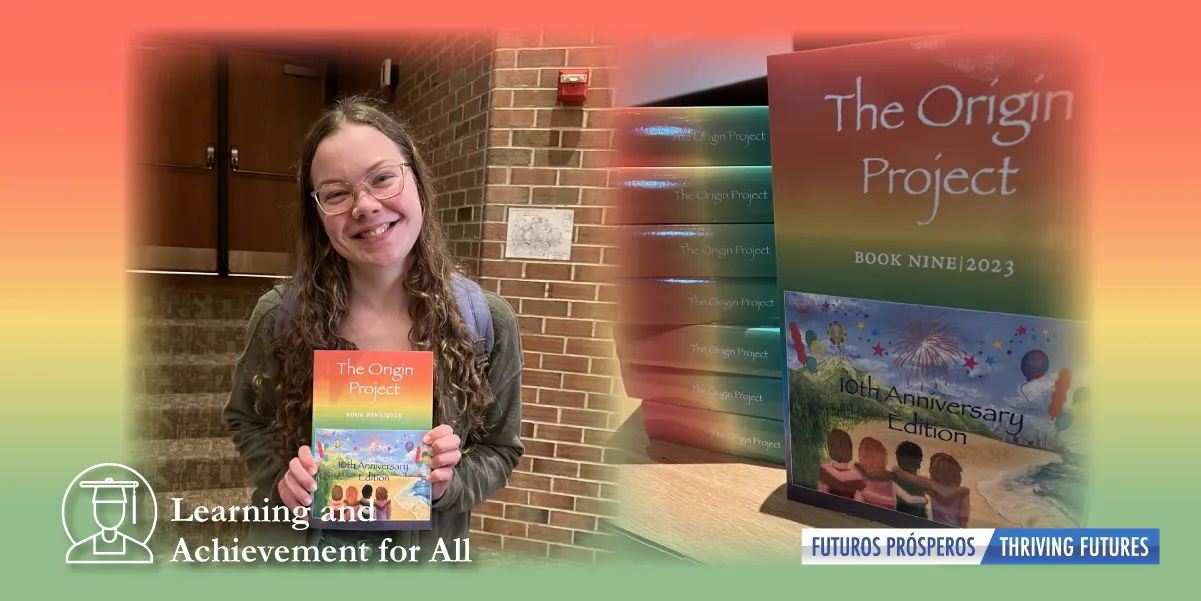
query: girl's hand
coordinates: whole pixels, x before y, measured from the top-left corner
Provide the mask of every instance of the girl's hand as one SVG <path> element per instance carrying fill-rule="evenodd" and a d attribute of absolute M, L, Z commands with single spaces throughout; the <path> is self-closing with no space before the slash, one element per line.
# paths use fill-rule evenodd
<path fill-rule="evenodd" d="M 454 476 L 454 468 L 461 458 L 460 439 L 450 426 L 444 424 L 437 427 L 431 431 L 424 437 L 423 442 L 429 448 L 431 457 L 430 464 L 431 471 L 428 477 L 430 483 L 432 500 L 436 501 L 444 494 Z"/>
<path fill-rule="evenodd" d="M 277 486 L 282 500 L 285 505 L 294 511 L 300 507 L 309 507 L 312 502 L 312 493 L 316 488 L 315 476 L 318 470 L 317 462 L 312 455 L 310 447 L 306 445 L 299 448 L 297 456 L 290 461 L 287 473 Z"/>

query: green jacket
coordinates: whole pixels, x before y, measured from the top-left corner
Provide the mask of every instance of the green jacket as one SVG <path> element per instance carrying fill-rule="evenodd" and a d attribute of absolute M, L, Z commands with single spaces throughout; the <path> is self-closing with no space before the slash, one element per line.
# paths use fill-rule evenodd
<path fill-rule="evenodd" d="M 427 560 L 440 538 L 453 554 L 455 540 L 469 537 L 471 510 L 504 486 L 525 450 L 520 440 L 522 352 L 516 315 L 508 303 L 495 294 L 484 292 L 494 321 L 495 341 L 488 368 L 487 379 L 495 401 L 486 417 L 487 436 L 477 444 L 464 447 L 462 457 L 454 471 L 454 478 L 441 498 L 433 503 L 431 515 L 432 529 L 428 531 L 404 531 L 391 533 L 393 546 L 420 546 L 419 556 Z M 249 470 L 254 488 L 252 504 L 262 506 L 265 497 L 273 507 L 282 503 L 277 486 L 288 468 L 276 459 L 273 452 L 275 441 L 271 427 L 274 417 L 273 392 L 264 390 L 260 411 L 256 409 L 257 394 L 253 386 L 253 377 L 272 363 L 268 350 L 269 342 L 274 335 L 275 319 L 281 300 L 282 286 L 277 286 L 260 298 L 251 316 L 245 349 L 237 362 L 231 395 L 224 409 L 223 416 L 237 450 Z M 247 523 L 239 545 L 316 545 L 322 532 L 315 528 L 296 530 L 291 523 Z M 467 441 L 467 434 L 457 418 L 451 417 L 447 421 L 462 440 Z"/>

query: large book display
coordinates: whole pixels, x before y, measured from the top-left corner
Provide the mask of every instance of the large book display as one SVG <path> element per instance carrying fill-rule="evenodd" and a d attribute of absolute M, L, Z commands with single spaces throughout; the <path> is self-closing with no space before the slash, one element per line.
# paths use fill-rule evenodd
<path fill-rule="evenodd" d="M 788 495 L 791 499 L 898 526 L 1051 527 L 1084 525 L 1087 502 L 1087 439 L 1092 373 L 1079 289 L 1082 246 L 1077 135 L 1081 111 L 1078 74 L 1071 55 L 1051 46 L 1024 45 L 953 36 L 877 43 L 767 57 L 775 237 L 786 394 Z"/>
<path fill-rule="evenodd" d="M 784 464 L 784 410 L 781 368 L 779 290 L 777 286 L 769 120 L 766 106 L 680 107 L 622 109 L 617 116 L 620 165 L 613 172 L 619 195 L 619 258 L 622 277 L 622 301 L 616 337 L 626 394 L 641 401 L 643 426 L 649 438 L 775 463 Z"/>

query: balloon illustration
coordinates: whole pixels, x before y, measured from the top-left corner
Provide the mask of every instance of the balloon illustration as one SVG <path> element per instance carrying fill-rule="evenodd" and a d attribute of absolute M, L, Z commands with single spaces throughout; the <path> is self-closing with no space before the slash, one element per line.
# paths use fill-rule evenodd
<path fill-rule="evenodd" d="M 1021 360 L 1021 370 L 1028 382 L 1040 378 L 1047 373 L 1050 367 L 1050 361 L 1048 356 L 1042 350 L 1033 350 L 1026 353 Z"/>
<path fill-rule="evenodd" d="M 816 333 L 812 330 L 807 330 L 805 334 L 805 340 L 806 344 L 812 344 L 818 337 Z"/>
<path fill-rule="evenodd" d="M 792 341 L 797 354 L 798 360 L 801 364 L 806 364 L 806 355 L 804 350 L 804 346 L 799 329 L 795 323 L 791 323 L 790 326 Z"/>
<path fill-rule="evenodd" d="M 842 347 L 846 338 L 846 330 L 843 325 L 836 321 L 828 325 L 827 334 L 831 342 L 837 347 Z"/>
<path fill-rule="evenodd" d="M 1056 429 L 1061 432 L 1071 427 L 1073 422 L 1073 417 L 1071 413 L 1064 413 L 1059 415 L 1055 420 Z"/>
<path fill-rule="evenodd" d="M 1052 401 L 1049 407 L 1049 414 L 1052 419 L 1056 419 L 1062 412 L 1063 408 L 1067 401 L 1067 392 L 1071 386 L 1071 371 L 1067 369 L 1063 369 L 1059 373 L 1052 396 Z"/>
<path fill-rule="evenodd" d="M 806 363 L 806 367 L 809 369 L 810 373 L 815 373 L 817 366 L 817 360 L 813 357 L 809 357 Z"/>
<path fill-rule="evenodd" d="M 1048 370 L 1050 366 L 1049 358 L 1042 350 L 1033 350 L 1026 353 L 1023 357 L 1020 364 L 1022 372 L 1026 379 L 1026 382 L 1022 384 L 1019 391 L 1029 404 L 1029 398 L 1024 391 L 1024 387 L 1034 380 L 1042 377 Z M 1053 412 L 1052 419 L 1056 416 Z"/>
<path fill-rule="evenodd" d="M 414 445 L 412 441 L 408 441 L 405 446 L 406 450 L 406 452 L 412 451 L 414 447 Z"/>
<path fill-rule="evenodd" d="M 815 358 L 819 361 L 823 358 L 824 354 L 824 342 L 816 340 L 810 344 L 810 350 L 814 358 Z"/>

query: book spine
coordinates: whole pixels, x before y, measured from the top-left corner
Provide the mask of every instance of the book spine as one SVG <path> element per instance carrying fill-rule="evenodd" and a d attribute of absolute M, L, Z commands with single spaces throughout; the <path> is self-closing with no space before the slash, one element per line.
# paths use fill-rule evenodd
<path fill-rule="evenodd" d="M 775 278 L 776 271 L 774 226 L 770 224 L 720 224 L 714 225 L 666 226 L 629 226 L 619 235 L 618 258 L 624 277 L 752 277 Z"/>
<path fill-rule="evenodd" d="M 615 112 L 616 127 L 614 145 L 618 150 L 616 167 L 650 167 L 756 166 L 771 165 L 770 129 L 768 106 L 732 106 L 728 107 L 665 107 L 620 109 Z"/>
<path fill-rule="evenodd" d="M 774 279 L 689 279 L 655 278 L 651 279 L 629 279 L 621 281 L 621 303 L 619 307 L 619 321 L 629 324 L 664 325 L 691 325 L 704 324 L 766 327 L 779 325 L 778 290 Z"/>
<path fill-rule="evenodd" d="M 636 365 L 622 365 L 622 377 L 626 393 L 630 397 L 707 410 L 784 421 L 783 382 L 781 378 L 767 378 L 678 370 Z"/>
<path fill-rule="evenodd" d="M 768 377 L 782 377 L 780 328 L 751 328 L 727 326 L 698 325 L 668 329 L 656 328 L 649 330 L 626 326 L 618 329 L 617 346 L 620 360 L 632 364 Z"/>
<path fill-rule="evenodd" d="M 784 422 L 690 408 L 665 403 L 643 400 L 641 408 L 643 426 L 649 438 L 777 464 L 785 464 L 784 437 Z"/>
<path fill-rule="evenodd" d="M 615 214 L 615 224 L 706 224 L 729 223 L 774 223 L 771 166 L 752 167 L 648 168 L 619 169 L 613 172 L 611 185 L 618 190 L 619 204 Z"/>

